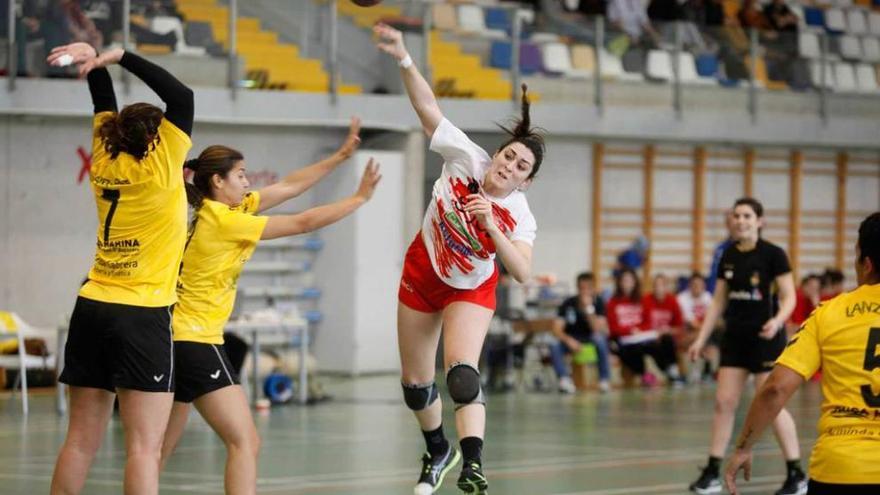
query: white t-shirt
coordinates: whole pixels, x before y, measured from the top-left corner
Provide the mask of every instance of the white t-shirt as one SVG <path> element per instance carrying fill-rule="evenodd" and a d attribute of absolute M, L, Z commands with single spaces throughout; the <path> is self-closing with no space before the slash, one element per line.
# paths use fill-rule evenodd
<path fill-rule="evenodd" d="M 677 295 L 677 300 L 682 312 L 685 321 L 697 325 L 701 324 L 705 316 L 712 301 L 712 294 L 705 290 L 698 298 L 694 297 L 689 290 L 685 290 Z"/>
<path fill-rule="evenodd" d="M 441 176 L 433 185 L 432 198 L 424 217 L 421 234 L 436 274 L 449 286 L 460 289 L 474 289 L 491 277 L 494 271 L 495 246 L 489 235 L 480 227 L 477 219 L 464 212 L 463 207 L 468 195 L 482 191 L 481 185 L 491 162 L 491 157 L 444 117 L 431 138 L 430 149 L 440 154 L 444 159 Z M 531 245 L 536 237 L 536 222 L 528 206 L 525 195 L 519 191 L 514 191 L 504 198 L 485 197 L 493 203 L 493 217 L 500 230 L 512 241 L 522 241 Z"/>

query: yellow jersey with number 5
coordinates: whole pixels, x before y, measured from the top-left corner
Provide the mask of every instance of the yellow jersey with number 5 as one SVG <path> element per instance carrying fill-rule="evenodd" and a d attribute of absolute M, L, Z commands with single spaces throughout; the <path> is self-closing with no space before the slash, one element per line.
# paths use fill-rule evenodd
<path fill-rule="evenodd" d="M 114 160 L 105 149 L 99 136 L 94 135 L 90 180 L 97 207 L 98 222 L 95 258 L 86 283 L 79 291 L 80 296 L 97 301 L 146 307 L 170 306 L 176 302 L 176 284 L 187 231 L 187 208 L 182 167 L 192 143 L 189 136 L 163 117 L 154 146 L 140 162 L 128 153 L 120 153 Z M 97 131 L 104 119 L 114 117 L 113 112 L 102 112 L 94 116 L 93 131 Z"/>
<path fill-rule="evenodd" d="M 821 368 L 823 400 L 818 428 L 818 437 L 811 456 L 809 471 L 811 479 L 821 482 L 837 484 L 880 484 L 880 284 L 862 286 L 851 292 L 845 293 L 820 305 L 792 338 L 776 364 L 788 367 L 808 380 Z"/>

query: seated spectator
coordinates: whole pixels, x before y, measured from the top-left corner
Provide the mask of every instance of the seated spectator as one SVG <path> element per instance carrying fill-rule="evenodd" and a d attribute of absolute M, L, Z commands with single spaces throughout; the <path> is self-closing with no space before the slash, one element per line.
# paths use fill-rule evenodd
<path fill-rule="evenodd" d="M 741 8 L 737 16 L 740 24 L 744 29 L 748 29 L 752 28 L 761 31 L 769 30 L 771 27 L 764 13 L 759 8 L 759 3 L 755 0 L 744 0 Z"/>
<path fill-rule="evenodd" d="M 683 340 L 684 322 L 681 310 L 672 291 L 669 278 L 663 274 L 659 274 L 654 277 L 652 293 L 645 295 L 642 302 L 643 314 L 642 330 L 655 331 L 657 335 L 656 343 L 657 351 L 652 355 L 658 367 L 665 373 L 670 384 L 684 384 L 687 370 L 684 356 L 687 346 L 682 345 Z"/>
<path fill-rule="evenodd" d="M 659 39 L 659 35 L 653 27 L 648 17 L 645 6 L 641 0 L 611 0 L 608 6 L 608 11 L 607 16 L 612 28 L 622 32 L 629 38 L 631 44 L 648 44 L 655 43 Z M 650 36 L 650 39 L 645 37 L 646 34 Z"/>
<path fill-rule="evenodd" d="M 655 331 L 642 331 L 644 313 L 642 303 L 640 283 L 636 274 L 632 269 L 624 268 L 618 272 L 615 278 L 615 290 L 607 305 L 607 317 L 610 336 L 612 340 L 611 349 L 619 358 L 623 365 L 622 374 L 625 386 L 632 386 L 636 377 L 640 377 L 643 386 L 654 386 L 657 381 L 656 377 L 645 369 L 644 355 L 650 355 L 661 370 L 664 370 L 675 361 L 666 357 L 668 353 L 663 353 L 658 343 L 658 336 Z"/>
<path fill-rule="evenodd" d="M 763 10 L 763 14 L 770 29 L 777 31 L 788 31 L 797 32 L 799 19 L 783 0 L 772 0 L 772 2 L 766 5 Z"/>
<path fill-rule="evenodd" d="M 845 278 L 843 273 L 839 270 L 834 268 L 826 268 L 822 276 L 821 301 L 829 300 L 844 292 L 844 282 Z"/>
<path fill-rule="evenodd" d="M 698 273 L 693 273 L 689 279 L 687 288 L 677 295 L 677 301 L 681 309 L 684 322 L 684 328 L 683 339 L 679 344 L 687 348 L 692 344 L 698 333 L 707 312 L 712 302 L 712 294 L 707 291 L 704 277 Z M 699 377 L 695 376 L 694 379 L 700 378 L 704 381 L 710 381 L 714 375 L 715 366 L 719 360 L 718 337 L 717 332 L 712 335 L 704 348 L 703 354 L 704 364 L 703 369 Z"/>
<path fill-rule="evenodd" d="M 552 331 L 559 341 L 551 347 L 551 355 L 553 366 L 559 380 L 559 391 L 565 393 L 574 393 L 575 387 L 564 358 L 566 354 L 576 354 L 582 351 L 583 345 L 593 345 L 596 350 L 599 379 L 599 390 L 606 393 L 610 388 L 609 350 L 606 335 L 608 329 L 605 314 L 605 304 L 595 293 L 595 279 L 592 273 L 586 272 L 578 275 L 576 281 L 578 294 L 565 300 L 558 309 L 558 317 L 554 320 Z"/>
<path fill-rule="evenodd" d="M 688 0 L 682 6 L 682 14 L 684 19 L 694 23 L 702 28 L 716 28 L 728 24 L 721 0 Z"/>
<path fill-rule="evenodd" d="M 814 310 L 817 308 L 821 300 L 821 277 L 816 274 L 810 274 L 802 279 L 800 286 L 796 292 L 796 306 L 786 326 L 789 336 L 793 335 Z"/>

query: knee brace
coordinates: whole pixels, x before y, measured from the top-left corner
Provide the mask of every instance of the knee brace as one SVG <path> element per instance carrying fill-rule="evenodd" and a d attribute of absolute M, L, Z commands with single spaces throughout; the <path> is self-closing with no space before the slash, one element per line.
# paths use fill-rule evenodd
<path fill-rule="evenodd" d="M 452 364 L 447 373 L 446 378 L 450 396 L 456 405 L 456 410 L 471 404 L 485 404 L 485 399 L 482 391 L 479 371 L 471 365 L 466 363 L 458 362 Z"/>
<path fill-rule="evenodd" d="M 425 384 L 408 384 L 402 383 L 405 403 L 412 411 L 418 411 L 428 408 L 438 397 L 437 385 L 433 382 Z"/>

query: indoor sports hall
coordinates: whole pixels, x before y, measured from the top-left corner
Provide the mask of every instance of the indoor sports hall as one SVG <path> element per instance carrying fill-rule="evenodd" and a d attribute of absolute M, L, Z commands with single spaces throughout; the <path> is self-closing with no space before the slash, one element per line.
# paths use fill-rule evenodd
<path fill-rule="evenodd" d="M 0 0 L 0 494 L 395 494 L 598 495 L 724 493 L 801 495 L 880 493 L 880 154 L 880 0 Z"/>

